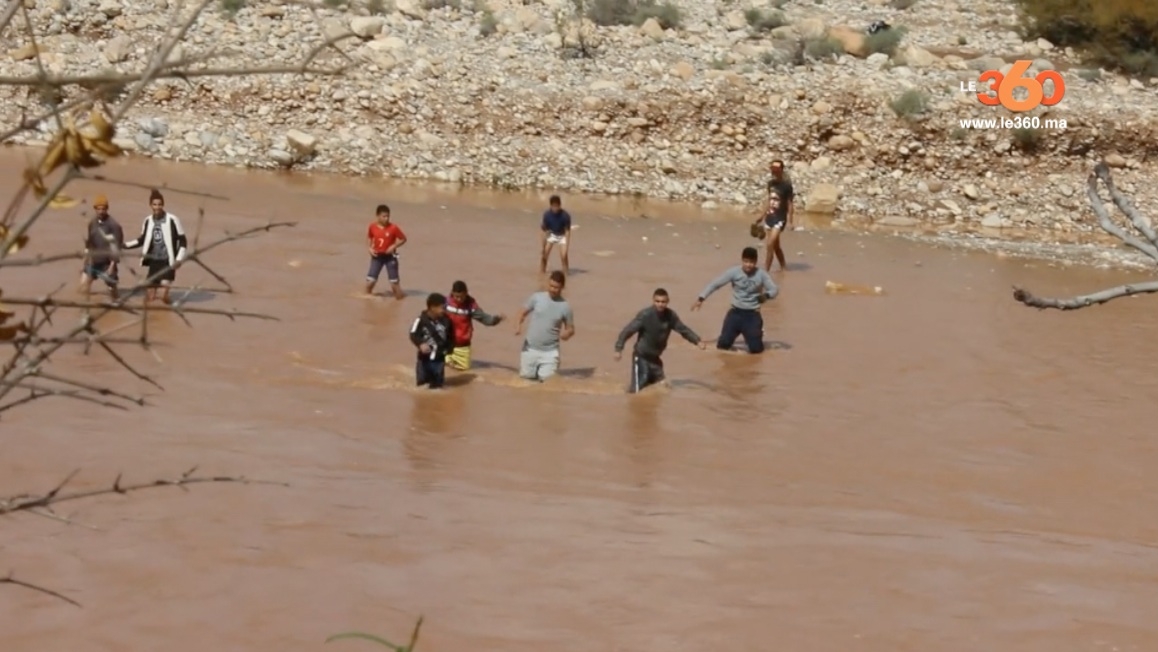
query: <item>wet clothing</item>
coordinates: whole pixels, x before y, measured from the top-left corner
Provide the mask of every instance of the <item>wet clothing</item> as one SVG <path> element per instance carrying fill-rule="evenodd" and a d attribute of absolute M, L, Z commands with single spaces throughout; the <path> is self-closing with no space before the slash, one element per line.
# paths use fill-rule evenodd
<path fill-rule="evenodd" d="M 793 183 L 786 174 L 782 179 L 778 180 L 774 178 L 770 178 L 766 186 L 766 190 L 769 195 L 774 192 L 778 194 L 782 206 L 787 208 L 787 205 L 793 201 L 795 196 Z"/>
<path fill-rule="evenodd" d="M 118 266 L 116 262 L 112 260 L 106 260 L 102 262 L 93 262 L 87 263 L 84 267 L 84 274 L 91 279 L 100 279 L 110 288 L 118 287 L 119 281 Z"/>
<path fill-rule="evenodd" d="M 684 324 L 675 311 L 668 309 L 661 312 L 652 306 L 640 311 L 620 333 L 615 344 L 615 352 L 622 352 L 628 339 L 633 335 L 637 335 L 633 350 L 634 355 L 657 360 L 666 349 L 670 335 L 674 330 L 692 344 L 699 344 L 701 339 L 697 334 Z"/>
<path fill-rule="evenodd" d="M 177 216 L 167 212 L 160 218 L 156 218 L 151 214 L 144 219 L 140 236 L 124 245 L 126 249 L 143 248 L 145 254 L 142 258 L 141 265 L 147 268 L 150 285 L 167 284 L 174 281 L 176 273 L 172 266 L 186 258 L 187 238 L 182 225 Z"/>
<path fill-rule="evenodd" d="M 764 352 L 765 348 L 763 340 L 764 325 L 762 313 L 758 310 L 741 309 L 733 307 L 725 314 L 720 335 L 717 341 L 717 349 L 731 351 L 738 337 L 743 337 L 749 353 L 756 354 Z"/>
<path fill-rule="evenodd" d="M 88 260 L 91 264 L 99 266 L 109 262 L 119 260 L 119 252 L 125 248 L 125 242 L 123 228 L 113 217 L 109 216 L 102 220 L 96 217 L 89 222 L 84 242 Z"/>
<path fill-rule="evenodd" d="M 556 212 L 549 209 L 543 213 L 541 224 L 541 230 L 559 238 L 565 236 L 572 226 L 572 219 L 568 212 L 564 210 Z"/>
<path fill-rule="evenodd" d="M 472 341 L 474 329 L 473 322 L 478 321 L 486 326 L 495 326 L 499 321 L 498 316 L 484 312 L 475 299 L 469 295 L 460 303 L 451 295 L 447 299 L 446 313 L 453 325 L 456 347 L 469 347 Z"/>
<path fill-rule="evenodd" d="M 400 283 L 400 276 L 398 258 L 396 254 L 377 254 L 371 258 L 366 278 L 367 282 L 373 282 L 378 280 L 383 270 L 387 272 L 388 281 L 392 284 L 396 285 Z"/>
<path fill-rule="evenodd" d="M 629 392 L 635 393 L 650 385 L 661 382 L 665 376 L 661 357 L 667 346 L 670 335 L 674 330 L 692 344 L 699 344 L 701 339 L 697 334 L 684 324 L 675 311 L 668 309 L 661 312 L 652 306 L 640 311 L 620 333 L 615 344 L 615 350 L 618 354 L 624 349 L 627 339 L 633 335 L 637 335 L 634 345 Z"/>
<path fill-rule="evenodd" d="M 644 358 L 638 355 L 633 355 L 631 367 L 631 377 L 628 390 L 629 393 L 637 393 L 649 386 L 660 383 L 665 379 L 664 366 L 662 360 Z"/>
<path fill-rule="evenodd" d="M 756 310 L 764 301 L 775 298 L 780 291 L 766 271 L 759 269 L 755 270 L 751 275 L 746 274 L 741 266 L 738 265 L 729 269 L 707 285 L 698 297 L 700 301 L 706 300 L 711 294 L 726 285 L 731 284 L 733 292 L 732 307 L 744 310 Z"/>
<path fill-rule="evenodd" d="M 523 306 L 529 311 L 524 349 L 546 351 L 559 350 L 561 325 L 573 326 L 573 314 L 569 304 L 564 298 L 553 299 L 547 291 L 533 293 Z"/>
<path fill-rule="evenodd" d="M 544 381 L 557 374 L 561 356 L 559 348 L 551 350 L 539 350 L 524 348 L 520 355 L 519 375 L 522 379 Z"/>
<path fill-rule="evenodd" d="M 409 334 L 409 338 L 416 348 L 416 385 L 438 389 L 445 385 L 445 359 L 455 348 L 453 323 L 444 315 L 436 319 L 424 311 L 412 324 Z M 430 349 L 429 353 L 423 353 L 419 347 L 423 344 L 429 345 Z"/>
<path fill-rule="evenodd" d="M 775 211 L 766 214 L 764 218 L 763 225 L 766 231 L 775 230 L 784 230 L 787 224 L 788 210 L 787 204 L 781 203 Z"/>
<path fill-rule="evenodd" d="M 376 222 L 369 224 L 367 236 L 371 243 L 371 247 L 375 255 L 386 254 L 397 242 L 405 240 L 406 238 L 402 230 L 395 224 L 391 223 L 384 226 Z"/>

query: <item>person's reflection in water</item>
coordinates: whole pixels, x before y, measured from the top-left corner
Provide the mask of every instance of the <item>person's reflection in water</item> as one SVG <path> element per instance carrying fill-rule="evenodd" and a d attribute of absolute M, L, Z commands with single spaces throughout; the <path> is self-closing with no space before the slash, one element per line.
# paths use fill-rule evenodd
<path fill-rule="evenodd" d="M 438 474 L 446 469 L 447 448 L 450 443 L 464 438 L 466 434 L 460 428 L 465 408 L 465 388 L 452 387 L 443 392 L 427 394 L 418 393 L 413 398 L 411 415 L 403 443 L 404 452 L 411 466 L 413 476 L 419 490 L 430 490 L 437 484 Z"/>
<path fill-rule="evenodd" d="M 659 420 L 660 405 L 665 396 L 657 387 L 651 391 L 633 395 L 628 402 L 629 430 L 627 434 L 629 441 L 629 455 L 632 464 L 633 478 L 633 485 L 641 489 L 650 488 L 656 480 L 659 451 L 664 439 Z"/>
<path fill-rule="evenodd" d="M 767 385 L 763 370 L 771 362 L 767 357 L 746 355 L 724 355 L 721 366 L 716 370 L 717 382 L 717 392 L 729 399 L 722 402 L 713 402 L 711 410 L 727 416 L 731 420 L 739 420 L 754 419 L 768 414 L 766 403 L 771 399 L 765 392 Z"/>

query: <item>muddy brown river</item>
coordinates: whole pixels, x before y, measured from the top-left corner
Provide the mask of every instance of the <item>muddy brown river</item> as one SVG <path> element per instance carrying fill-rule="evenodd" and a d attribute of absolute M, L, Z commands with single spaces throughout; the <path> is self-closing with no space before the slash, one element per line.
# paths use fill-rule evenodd
<path fill-rule="evenodd" d="M 103 171 L 112 178 L 212 193 L 228 200 L 167 193 L 168 207 L 193 230 L 199 205 L 208 211 L 203 238 L 276 220 L 298 220 L 299 227 L 228 245 L 208 260 L 238 288 L 236 296 L 196 291 L 190 305 L 268 312 L 280 322 L 161 316 L 151 322 L 159 359 L 137 350 L 125 354 L 164 385 L 149 408 L 120 411 L 47 400 L 6 415 L 0 426 L 0 494 L 47 490 L 75 468 L 77 488 L 176 476 L 189 467 L 290 485 L 205 485 L 99 498 L 60 507 L 74 525 L 26 514 L 0 518 L 0 570 L 63 592 L 84 607 L 0 585 L 0 648 L 6 652 L 76 651 L 263 652 L 374 648 L 366 642 L 322 643 L 329 634 L 357 628 L 404 640 L 418 615 L 427 617 L 418 650 L 556 651 L 793 650 L 816 652 L 1158 650 L 1158 458 L 1153 421 L 1158 345 L 1151 326 L 1158 298 L 1137 298 L 1075 313 L 1037 312 L 1012 302 L 1009 287 L 1021 283 L 1046 294 L 1084 291 L 1132 277 L 1124 273 L 1070 269 L 925 248 L 893 238 L 814 231 L 787 234 L 786 251 L 797 268 L 779 276 L 783 294 L 767 310 L 769 352 L 761 357 L 700 351 L 675 338 L 666 357 L 672 388 L 628 397 L 628 363 L 613 361 L 613 338 L 658 285 L 667 288 L 684 319 L 703 336 L 716 336 L 729 296 L 722 290 L 698 314 L 687 311 L 697 292 L 750 243 L 740 217 L 657 204 L 564 196 L 576 222 L 569 295 L 578 334 L 564 345 L 560 383 L 526 388 L 513 378 L 520 346 L 512 323 L 476 330 L 477 374 L 443 394 L 413 392 L 408 326 L 427 294 L 464 278 L 484 308 L 512 315 L 537 288 L 537 224 L 547 194 L 502 194 L 362 180 L 279 175 L 151 163 L 121 163 Z M 403 302 L 357 297 L 366 266 L 364 231 L 381 200 L 410 238 L 402 257 Z M 3 272 L 5 294 L 37 294 L 77 280 L 79 266 L 67 263 Z M 53 211 L 34 235 L 32 254 L 79 247 L 84 221 L 79 209 Z M 147 189 L 86 182 L 72 187 L 76 194 L 108 193 L 114 214 L 131 233 L 147 212 Z M 83 379 L 150 393 L 106 357 L 72 352 L 55 363 Z M 826 295 L 828 281 L 884 287 L 884 296 Z M 178 285 L 215 285 L 209 274 L 187 265 Z M 4 197 L 23 153 L 2 156 Z"/>

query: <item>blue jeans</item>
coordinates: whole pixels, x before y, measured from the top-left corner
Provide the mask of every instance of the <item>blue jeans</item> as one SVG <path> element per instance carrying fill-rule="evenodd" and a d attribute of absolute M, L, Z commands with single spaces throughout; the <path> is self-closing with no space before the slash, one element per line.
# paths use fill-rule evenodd
<path fill-rule="evenodd" d="M 432 389 L 439 389 L 445 386 L 445 359 L 440 357 L 432 360 L 428 355 L 419 354 L 416 363 L 416 386 L 426 386 Z"/>
<path fill-rule="evenodd" d="M 377 281 L 383 269 L 387 271 L 388 280 L 392 284 L 399 284 L 400 280 L 398 260 L 396 255 L 392 254 L 380 254 L 372 257 L 366 279 L 369 282 Z"/>
<path fill-rule="evenodd" d="M 765 349 L 763 341 L 763 321 L 762 314 L 757 310 L 746 310 L 733 307 L 725 315 L 720 335 L 716 347 L 721 350 L 731 350 L 737 338 L 742 336 L 749 352 L 755 354 L 762 353 Z"/>

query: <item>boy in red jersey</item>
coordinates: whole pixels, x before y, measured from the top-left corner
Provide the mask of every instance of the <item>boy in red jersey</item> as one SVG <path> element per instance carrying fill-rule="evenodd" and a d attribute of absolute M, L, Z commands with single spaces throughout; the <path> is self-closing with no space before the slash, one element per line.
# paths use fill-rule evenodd
<path fill-rule="evenodd" d="M 392 223 L 389 205 L 382 204 L 377 206 L 376 212 L 377 218 L 375 222 L 369 225 L 367 235 L 371 262 L 366 278 L 365 293 L 371 296 L 374 288 L 383 269 L 387 271 L 388 279 L 394 299 L 401 300 L 405 296 L 400 286 L 398 259 L 398 249 L 407 242 L 406 236 L 398 226 Z"/>
<path fill-rule="evenodd" d="M 453 283 L 450 297 L 446 305 L 446 314 L 453 324 L 456 346 L 446 359 L 446 363 L 456 370 L 463 371 L 469 370 L 471 365 L 471 342 L 473 334 L 473 321 L 478 321 L 486 326 L 495 326 L 505 318 L 502 314 L 492 315 L 483 311 L 476 300 L 469 295 L 467 284 L 459 279 Z"/>

